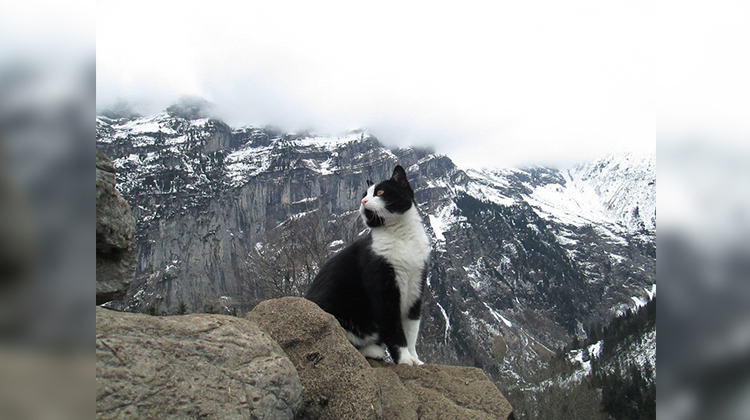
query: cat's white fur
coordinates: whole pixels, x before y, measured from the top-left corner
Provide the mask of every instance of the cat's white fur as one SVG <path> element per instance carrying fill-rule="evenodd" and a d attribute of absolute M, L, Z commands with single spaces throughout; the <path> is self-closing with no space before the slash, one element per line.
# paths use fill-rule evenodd
<path fill-rule="evenodd" d="M 408 319 L 408 311 L 421 296 L 422 292 L 422 269 L 429 259 L 430 249 L 430 244 L 419 215 L 414 205 L 403 214 L 393 214 L 388 211 L 382 198 L 377 196 L 375 190 L 376 184 L 368 188 L 366 196 L 363 198 L 360 210 L 363 218 L 365 209 L 372 211 L 385 220 L 384 226 L 372 229 L 372 249 L 375 254 L 381 256 L 393 266 L 401 295 L 400 300 L 402 323 L 408 346 L 399 350 L 403 353 L 407 352 L 409 356 L 400 358 L 401 363 L 417 365 L 423 364 L 419 359 L 416 352 L 416 343 L 419 327 L 419 321 Z"/>
<path fill-rule="evenodd" d="M 402 321 L 404 326 L 404 331 L 406 336 L 407 344 L 407 348 L 411 356 L 419 362 L 418 364 L 422 364 L 421 360 L 420 362 L 416 350 L 416 341 L 419 329 L 420 320 L 412 320 L 407 318 L 406 320 Z"/>
<path fill-rule="evenodd" d="M 385 351 L 382 345 L 375 344 L 373 343 L 363 348 L 359 349 L 362 355 L 366 357 L 366 358 L 377 359 L 381 360 L 385 358 Z"/>
<path fill-rule="evenodd" d="M 350 342 L 359 348 L 364 348 L 370 344 L 375 343 L 379 340 L 379 334 L 374 334 L 368 335 L 362 338 L 356 335 L 349 331 L 347 331 L 347 337 Z"/>

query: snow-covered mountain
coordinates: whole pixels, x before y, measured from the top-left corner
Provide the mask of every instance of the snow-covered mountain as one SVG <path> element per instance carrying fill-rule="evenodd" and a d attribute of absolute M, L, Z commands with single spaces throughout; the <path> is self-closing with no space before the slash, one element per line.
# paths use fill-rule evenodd
<path fill-rule="evenodd" d="M 576 337 L 583 339 L 589 324 L 602 324 L 647 299 L 655 283 L 655 156 L 617 155 L 562 171 L 550 168 L 464 170 L 453 164 L 449 157 L 414 148 L 388 150 L 368 131 L 355 131 L 336 136 L 283 132 L 269 127 L 232 128 L 215 119 L 190 119 L 167 113 L 128 120 L 97 117 L 97 148 L 114 159 L 120 192 L 131 204 L 137 221 L 139 258 L 136 282 L 120 307 L 140 311 L 155 307 L 158 312 L 172 312 L 182 301 L 194 312 L 210 307 L 242 313 L 267 295 L 257 286 L 259 268 L 253 260 L 279 230 L 304 217 L 314 216 L 310 236 L 321 232 L 331 253 L 363 231 L 356 210 L 367 180 L 387 179 L 396 163 L 405 167 L 416 193 L 416 200 L 432 238 L 433 247 L 419 351 L 426 361 L 480 366 L 502 387 L 525 381 L 553 353 Z"/>

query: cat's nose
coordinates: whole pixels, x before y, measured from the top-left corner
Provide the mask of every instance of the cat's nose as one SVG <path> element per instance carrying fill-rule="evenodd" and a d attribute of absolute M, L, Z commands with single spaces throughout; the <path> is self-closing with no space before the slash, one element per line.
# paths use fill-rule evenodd
<path fill-rule="evenodd" d="M 361 202 L 363 205 L 366 204 L 368 200 L 366 199 L 362 199 Z"/>

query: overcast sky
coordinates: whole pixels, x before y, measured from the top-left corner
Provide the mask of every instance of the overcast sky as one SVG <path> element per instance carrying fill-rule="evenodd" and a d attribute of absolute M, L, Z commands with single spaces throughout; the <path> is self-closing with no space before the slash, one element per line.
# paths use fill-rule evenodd
<path fill-rule="evenodd" d="M 339 2 L 317 1 L 228 2 L 150 1 L 99 1 L 97 9 L 97 106 L 104 107 L 122 99 L 131 102 L 144 114 L 159 112 L 183 95 L 197 95 L 215 104 L 215 112 L 232 126 L 273 124 L 290 132 L 307 129 L 320 133 L 337 134 L 353 128 L 366 127 L 387 146 L 430 146 L 464 166 L 516 166 L 547 164 L 563 167 L 609 153 L 624 151 L 647 152 L 655 151 L 653 5 L 652 1 L 585 1 L 461 2 L 442 5 L 436 2 Z"/>

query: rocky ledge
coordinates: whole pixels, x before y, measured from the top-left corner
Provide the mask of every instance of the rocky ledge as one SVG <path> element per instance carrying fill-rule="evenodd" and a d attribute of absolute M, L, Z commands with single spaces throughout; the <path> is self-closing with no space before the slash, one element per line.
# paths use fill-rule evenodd
<path fill-rule="evenodd" d="M 135 276 L 137 257 L 135 233 L 136 225 L 130 206 L 115 188 L 115 171 L 111 159 L 101 153 L 97 153 L 96 158 L 96 299 L 97 305 L 123 297 L 126 293 Z"/>
<path fill-rule="evenodd" d="M 480 369 L 468 367 L 433 365 L 414 367 L 367 360 L 347 341 L 345 332 L 334 318 L 308 300 L 290 297 L 262 302 L 243 319 L 218 315 L 191 315 L 162 317 L 116 312 L 97 307 L 97 418 L 157 418 L 180 419 L 208 418 L 235 419 L 246 418 L 291 419 L 500 419 L 513 418 L 511 405 Z"/>

